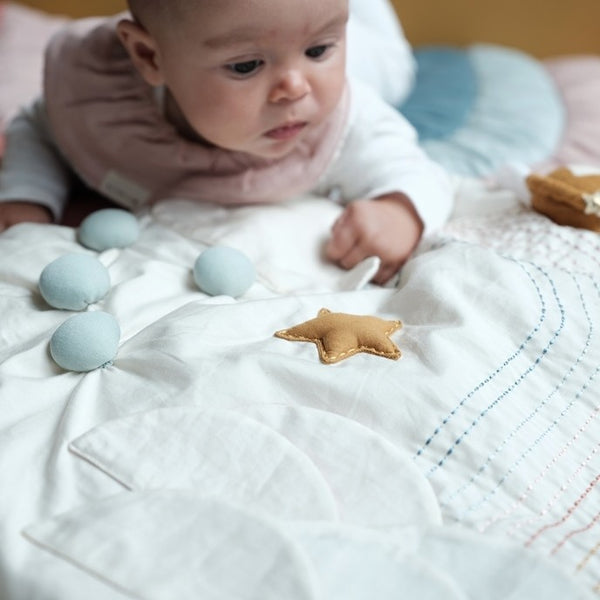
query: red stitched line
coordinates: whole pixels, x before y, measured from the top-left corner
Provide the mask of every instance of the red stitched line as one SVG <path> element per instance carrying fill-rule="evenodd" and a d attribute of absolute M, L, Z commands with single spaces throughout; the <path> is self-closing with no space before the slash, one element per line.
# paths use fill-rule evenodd
<path fill-rule="evenodd" d="M 563 517 L 554 523 L 548 524 L 539 529 L 536 533 L 533 534 L 525 544 L 526 547 L 531 546 L 535 540 L 548 530 L 559 526 L 567 521 L 584 500 L 591 492 L 596 485 L 600 482 L 600 474 L 598 474 L 576 501 L 567 511 Z"/>
<path fill-rule="evenodd" d="M 568 534 L 554 547 L 550 553 L 552 555 L 556 553 L 568 540 L 577 535 L 585 532 L 591 529 L 600 519 L 600 512 L 595 515 L 595 516 L 590 523 L 584 527 L 577 529 L 572 531 Z"/>

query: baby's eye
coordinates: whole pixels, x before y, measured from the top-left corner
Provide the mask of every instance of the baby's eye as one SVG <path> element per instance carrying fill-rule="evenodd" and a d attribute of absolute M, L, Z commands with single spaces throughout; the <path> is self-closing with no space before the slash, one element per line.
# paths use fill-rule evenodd
<path fill-rule="evenodd" d="M 247 75 L 251 73 L 261 66 L 263 61 L 257 59 L 253 60 L 247 61 L 227 65 L 227 69 L 231 71 L 237 75 Z"/>
<path fill-rule="evenodd" d="M 310 48 L 305 51 L 305 55 L 310 58 L 320 58 L 327 50 L 329 46 L 325 44 L 316 46 Z"/>

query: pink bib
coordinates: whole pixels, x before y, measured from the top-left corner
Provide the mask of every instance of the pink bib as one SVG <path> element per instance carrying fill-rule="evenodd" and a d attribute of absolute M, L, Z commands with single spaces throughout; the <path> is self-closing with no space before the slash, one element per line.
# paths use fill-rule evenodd
<path fill-rule="evenodd" d="M 60 151 L 78 175 L 90 186 L 117 202 L 131 208 L 164 199 L 176 197 L 223 204 L 265 203 L 281 201 L 313 189 L 335 156 L 342 142 L 348 115 L 348 93 L 346 89 L 339 104 L 330 116 L 301 141 L 291 153 L 280 159 L 268 160 L 244 153 L 212 148 L 187 140 L 164 118 L 153 88 L 147 84 L 137 72 L 116 34 L 116 24 L 125 14 L 109 19 L 86 19 L 72 23 L 53 38 L 46 51 L 44 93 L 50 129 Z"/>

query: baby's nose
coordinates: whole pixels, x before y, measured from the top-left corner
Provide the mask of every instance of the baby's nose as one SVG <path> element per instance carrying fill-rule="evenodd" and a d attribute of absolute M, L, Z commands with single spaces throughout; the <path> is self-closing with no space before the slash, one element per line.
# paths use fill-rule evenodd
<path fill-rule="evenodd" d="M 307 79 L 301 70 L 297 69 L 289 69 L 284 72 L 273 87 L 270 94 L 269 99 L 272 102 L 278 102 L 288 100 L 296 100 L 300 99 L 310 92 L 311 88 Z"/>

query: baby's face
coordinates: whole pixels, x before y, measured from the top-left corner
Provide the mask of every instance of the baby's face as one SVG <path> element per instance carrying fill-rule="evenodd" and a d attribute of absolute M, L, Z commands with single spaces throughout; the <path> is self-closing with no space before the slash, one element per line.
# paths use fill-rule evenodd
<path fill-rule="evenodd" d="M 345 32 L 348 13 L 347 0 L 203 0 L 179 30 L 158 36 L 160 68 L 163 80 L 187 122 L 198 135 L 216 146 L 268 158 L 280 157 L 291 151 L 310 129 L 322 122 L 338 103 L 343 90 L 345 78 Z"/>

